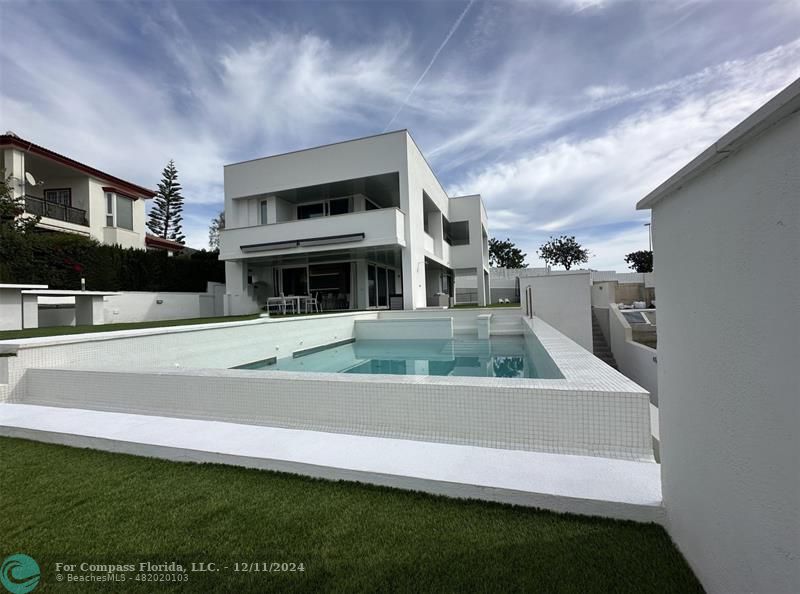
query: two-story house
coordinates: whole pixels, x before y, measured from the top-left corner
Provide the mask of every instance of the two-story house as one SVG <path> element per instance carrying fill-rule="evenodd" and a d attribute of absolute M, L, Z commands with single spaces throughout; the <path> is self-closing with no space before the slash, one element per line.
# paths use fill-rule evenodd
<path fill-rule="evenodd" d="M 485 306 L 489 295 L 487 215 L 480 195 L 449 198 L 407 130 L 399 131 L 227 165 L 224 170 L 226 227 L 221 236 L 220 258 L 226 262 L 226 314 L 253 312 L 272 296 L 313 295 L 324 310 L 388 308 L 392 296 L 407 309 L 454 303 L 458 275 L 478 276 L 477 303 Z"/>
<path fill-rule="evenodd" d="M 154 197 L 154 191 L 124 180 L 74 160 L 8 132 L 0 136 L 0 167 L 10 179 L 13 196 L 24 196 L 26 212 L 42 217 L 38 225 L 39 230 L 75 233 L 91 237 L 103 243 L 142 249 L 146 248 L 145 200 Z"/>

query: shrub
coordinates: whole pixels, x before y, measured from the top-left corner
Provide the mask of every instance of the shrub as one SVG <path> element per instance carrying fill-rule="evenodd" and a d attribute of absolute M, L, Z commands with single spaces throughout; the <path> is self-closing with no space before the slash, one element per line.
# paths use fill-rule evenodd
<path fill-rule="evenodd" d="M 85 277 L 87 289 L 101 290 L 156 291 L 177 291 L 196 292 L 205 291 L 207 281 L 224 282 L 224 264 L 218 260 L 216 253 L 201 251 L 188 256 L 169 257 L 166 252 L 129 249 L 101 244 L 94 240 L 77 235 L 57 233 L 3 233 L 0 237 L 0 283 L 27 283 L 46 284 L 55 289 L 81 289 L 80 279 Z"/>

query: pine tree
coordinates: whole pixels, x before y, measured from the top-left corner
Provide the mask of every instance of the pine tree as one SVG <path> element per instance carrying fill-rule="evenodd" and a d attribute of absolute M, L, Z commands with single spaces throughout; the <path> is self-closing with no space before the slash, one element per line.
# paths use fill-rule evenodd
<path fill-rule="evenodd" d="M 220 232 L 224 230 L 225 226 L 225 213 L 224 210 L 219 213 L 217 217 L 213 218 L 209 227 L 209 245 L 212 250 L 218 251 L 219 249 Z"/>
<path fill-rule="evenodd" d="M 154 200 L 154 204 L 150 211 L 147 226 L 153 234 L 183 244 L 185 243 L 185 237 L 182 232 L 182 215 L 183 203 L 182 188 L 178 180 L 178 172 L 173 160 L 170 160 L 162 173 L 162 179 L 158 186 L 158 191 Z"/>

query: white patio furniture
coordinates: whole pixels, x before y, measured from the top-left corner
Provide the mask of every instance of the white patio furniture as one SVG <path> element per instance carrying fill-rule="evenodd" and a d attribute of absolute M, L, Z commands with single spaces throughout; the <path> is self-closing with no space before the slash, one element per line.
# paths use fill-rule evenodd
<path fill-rule="evenodd" d="M 0 284 L 0 330 L 18 330 L 23 328 L 23 301 L 22 292 L 25 290 L 38 289 L 47 289 L 47 285 L 27 284 Z"/>
<path fill-rule="evenodd" d="M 22 316 L 23 328 L 39 328 L 38 309 L 38 300 L 40 296 L 49 297 L 75 297 L 75 304 L 76 326 L 103 324 L 104 320 L 103 305 L 104 297 L 118 294 L 114 292 L 46 289 L 22 290 Z"/>
<path fill-rule="evenodd" d="M 305 313 L 316 312 L 320 311 L 318 300 L 316 296 L 311 295 L 303 297 L 303 301 L 304 309 Z"/>

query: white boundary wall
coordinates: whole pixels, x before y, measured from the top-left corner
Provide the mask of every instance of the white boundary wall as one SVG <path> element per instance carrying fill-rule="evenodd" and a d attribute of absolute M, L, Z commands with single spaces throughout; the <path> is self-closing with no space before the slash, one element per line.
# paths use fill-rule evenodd
<path fill-rule="evenodd" d="M 208 283 L 208 292 L 150 292 L 126 291 L 105 297 L 103 305 L 103 324 L 142 322 L 223 316 L 222 298 L 224 291 L 224 283 Z M 75 325 L 75 301 L 73 297 L 39 297 L 39 327 Z"/>
<path fill-rule="evenodd" d="M 657 405 L 658 401 L 658 373 L 657 350 L 632 340 L 632 330 L 630 325 L 621 314 L 616 304 L 611 304 L 607 310 L 611 349 L 620 371 L 650 392 L 652 402 Z"/>
<path fill-rule="evenodd" d="M 794 82 L 794 113 L 744 140 L 737 136 L 744 123 L 706 153 L 721 162 L 707 166 L 692 179 L 677 179 L 674 190 L 653 205 L 654 266 L 658 276 L 658 334 L 662 480 L 669 532 L 709 592 L 800 592 L 800 473 L 798 469 L 800 406 L 798 370 L 800 347 L 800 116 L 800 81 Z"/>
<path fill-rule="evenodd" d="M 520 276 L 521 309 L 526 312 L 527 286 L 532 287 L 533 314 L 545 321 L 589 351 L 593 350 L 591 314 L 591 271 L 580 271 L 558 272 L 544 275 Z"/>

